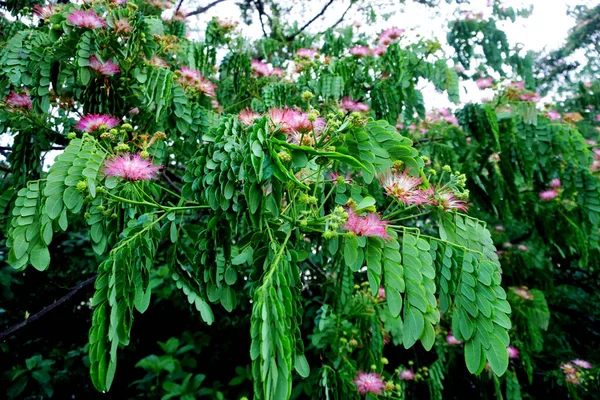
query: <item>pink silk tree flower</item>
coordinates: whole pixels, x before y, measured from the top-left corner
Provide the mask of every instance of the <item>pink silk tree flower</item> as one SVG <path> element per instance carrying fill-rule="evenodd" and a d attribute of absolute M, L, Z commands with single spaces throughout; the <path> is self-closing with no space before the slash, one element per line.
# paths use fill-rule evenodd
<path fill-rule="evenodd" d="M 240 112 L 238 116 L 240 120 L 241 123 L 248 126 L 253 125 L 255 120 L 261 117 L 261 115 L 249 109 L 245 109 L 241 111 Z"/>
<path fill-rule="evenodd" d="M 67 17 L 67 21 L 71 24 L 75 26 L 84 28 L 93 29 L 102 28 L 106 26 L 104 19 L 96 14 L 95 10 L 79 11 L 79 10 L 74 12 Z"/>
<path fill-rule="evenodd" d="M 89 60 L 89 64 L 90 68 L 105 76 L 112 76 L 120 72 L 119 65 L 109 60 L 105 62 L 100 61 L 97 57 L 91 56 Z"/>
<path fill-rule="evenodd" d="M 301 58 L 311 59 L 315 59 L 314 58 L 316 54 L 316 51 L 312 49 L 303 48 L 296 50 L 296 54 Z"/>
<path fill-rule="evenodd" d="M 105 127 L 107 130 L 112 128 L 116 126 L 120 121 L 116 118 L 112 116 L 104 114 L 87 114 L 79 120 L 78 124 L 76 125 L 76 129 L 90 133 L 94 132 L 101 127 Z"/>
<path fill-rule="evenodd" d="M 375 47 L 373 50 L 373 54 L 377 56 L 381 56 L 386 53 L 387 49 L 387 47 L 383 45 L 382 45 Z"/>
<path fill-rule="evenodd" d="M 518 296 L 525 300 L 534 300 L 534 297 L 526 286 L 521 286 L 519 287 L 511 287 L 510 290 L 512 291 Z"/>
<path fill-rule="evenodd" d="M 460 74 L 460 73 L 464 73 L 466 70 L 462 64 L 461 63 L 457 63 L 454 67 L 456 72 Z"/>
<path fill-rule="evenodd" d="M 403 380 L 407 381 L 410 380 L 414 380 L 415 376 L 414 372 L 411 370 L 404 370 L 400 372 L 400 379 Z"/>
<path fill-rule="evenodd" d="M 550 119 L 550 121 L 554 122 L 560 119 L 561 118 L 561 114 L 555 110 L 549 110 L 545 115 L 546 117 Z"/>
<path fill-rule="evenodd" d="M 252 60 L 251 63 L 251 69 L 253 72 L 255 77 L 264 76 L 268 76 L 271 74 L 270 73 L 268 65 L 258 60 Z"/>
<path fill-rule="evenodd" d="M 19 94 L 13 91 L 12 90 L 8 96 L 7 96 L 5 101 L 7 106 L 14 109 L 32 109 L 32 101 L 28 94 Z"/>
<path fill-rule="evenodd" d="M 442 207 L 444 211 L 453 211 L 451 210 L 466 211 L 467 209 L 466 202 L 463 200 L 457 198 L 452 192 L 445 190 L 439 191 L 433 193 L 429 192 L 431 205 L 435 206 Z"/>
<path fill-rule="evenodd" d="M 386 300 L 386 296 L 385 289 L 383 286 L 381 286 L 378 291 L 377 298 L 378 301 L 382 301 Z"/>
<path fill-rule="evenodd" d="M 369 110 L 369 106 L 366 104 L 355 101 L 348 97 L 346 97 L 342 99 L 341 104 L 342 108 L 350 112 L 366 112 Z"/>
<path fill-rule="evenodd" d="M 571 360 L 573 361 L 571 362 L 581 368 L 587 369 L 591 369 L 593 368 L 591 364 L 588 361 L 580 359 Z"/>
<path fill-rule="evenodd" d="M 514 81 L 516 82 L 512 82 L 508 85 L 509 87 L 518 91 L 521 91 L 525 89 L 525 82 L 523 81 Z"/>
<path fill-rule="evenodd" d="M 359 371 L 357 378 L 353 381 L 357 387 L 357 391 L 363 394 L 370 393 L 381 394 L 385 386 L 382 377 L 378 374 L 371 372 L 368 373 Z"/>
<path fill-rule="evenodd" d="M 233 30 L 234 29 L 238 26 L 239 22 L 229 19 L 222 19 L 217 17 L 216 20 L 215 18 L 217 24 L 223 29 L 229 31 Z"/>
<path fill-rule="evenodd" d="M 129 22 L 127 18 L 118 18 L 120 19 L 115 19 L 112 24 L 113 26 L 113 30 L 118 34 L 127 34 L 131 32 L 132 31 L 132 27 Z"/>
<path fill-rule="evenodd" d="M 493 79 L 490 77 L 486 77 L 488 78 L 480 78 L 475 81 L 478 88 L 481 90 L 485 89 L 490 88 L 493 86 Z"/>
<path fill-rule="evenodd" d="M 553 199 L 557 197 L 559 195 L 558 194 L 557 190 L 553 189 L 549 190 L 548 190 L 540 192 L 539 195 L 540 199 L 544 201 L 548 201 Z"/>
<path fill-rule="evenodd" d="M 508 355 L 510 359 L 518 359 L 519 357 L 519 353 L 518 349 L 512 346 L 508 346 L 507 349 Z"/>
<path fill-rule="evenodd" d="M 519 96 L 519 99 L 523 101 L 536 102 L 537 102 L 542 99 L 541 98 L 538 94 L 530 92 L 526 92 L 528 93 L 524 93 Z"/>
<path fill-rule="evenodd" d="M 180 70 L 176 71 L 179 75 L 177 82 L 184 88 L 190 87 L 205 95 L 209 97 L 214 97 L 215 93 L 216 85 L 208 80 L 209 79 L 204 78 L 200 72 L 191 68 L 183 66 Z"/>
<path fill-rule="evenodd" d="M 354 46 L 349 50 L 350 54 L 351 54 L 356 57 L 365 57 L 371 55 L 371 49 L 365 46 Z"/>
<path fill-rule="evenodd" d="M 48 20 L 49 19 L 56 13 L 56 8 L 55 10 L 54 5 L 50 4 L 50 5 L 43 6 L 35 5 L 33 8 L 33 13 L 40 18 L 44 20 Z"/>
<path fill-rule="evenodd" d="M 453 332 L 449 332 L 447 336 L 446 335 L 446 340 L 447 344 L 452 345 L 458 345 L 464 343 L 461 341 L 457 340 L 455 336 L 451 333 Z"/>
<path fill-rule="evenodd" d="M 389 236 L 386 231 L 388 222 L 381 220 L 379 214 L 369 214 L 365 217 L 362 217 L 356 214 L 353 209 L 348 209 L 348 219 L 346 224 L 343 229 L 347 231 L 354 232 L 356 235 L 361 236 L 380 237 L 386 240 Z"/>
<path fill-rule="evenodd" d="M 560 188 L 562 184 L 560 179 L 559 178 L 556 178 L 552 179 L 549 186 L 552 188 Z"/>
<path fill-rule="evenodd" d="M 422 204 L 428 201 L 426 198 L 418 187 L 422 182 L 421 178 L 409 176 L 406 170 L 401 174 L 389 171 L 380 177 L 380 183 L 385 190 L 386 194 L 407 205 Z"/>
<path fill-rule="evenodd" d="M 163 59 L 162 58 L 155 55 L 154 54 L 150 60 L 148 60 L 148 62 L 149 64 L 156 67 L 169 67 L 169 64 Z"/>
<path fill-rule="evenodd" d="M 161 167 L 153 165 L 149 159 L 144 159 L 138 154 L 133 155 L 129 153 L 126 153 L 106 160 L 103 171 L 107 177 L 114 176 L 122 178 L 131 181 L 147 180 L 156 179 L 156 178 Z"/>

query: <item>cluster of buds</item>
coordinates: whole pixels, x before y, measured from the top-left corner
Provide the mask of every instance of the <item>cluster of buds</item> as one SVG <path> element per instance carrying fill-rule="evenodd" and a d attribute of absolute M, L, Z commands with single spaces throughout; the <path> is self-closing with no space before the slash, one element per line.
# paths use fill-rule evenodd
<path fill-rule="evenodd" d="M 333 210 L 333 212 L 326 217 L 326 229 L 323 235 L 324 238 L 329 239 L 337 236 L 338 234 L 337 230 L 345 225 L 348 219 L 349 215 L 347 211 L 343 207 L 339 206 Z"/>

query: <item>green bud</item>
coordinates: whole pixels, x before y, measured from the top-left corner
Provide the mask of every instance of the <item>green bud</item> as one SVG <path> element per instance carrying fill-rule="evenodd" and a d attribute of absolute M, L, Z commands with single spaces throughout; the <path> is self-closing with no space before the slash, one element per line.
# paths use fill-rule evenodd
<path fill-rule="evenodd" d="M 148 151 L 145 150 L 140 153 L 140 157 L 143 159 L 145 159 L 149 158 L 150 155 Z"/>
<path fill-rule="evenodd" d="M 450 166 L 448 165 L 444 165 L 442 169 L 443 169 L 443 171 L 448 173 L 452 171 Z"/>
<path fill-rule="evenodd" d="M 100 139 L 102 140 L 106 140 L 111 141 L 115 138 L 114 137 L 111 133 L 105 132 L 100 135 Z"/>
<path fill-rule="evenodd" d="M 76 185 L 76 190 L 78 190 L 80 192 L 84 192 L 87 188 L 87 182 L 83 180 L 79 181 L 78 181 Z"/>
<path fill-rule="evenodd" d="M 111 216 L 111 218 L 115 219 L 119 216 L 115 213 L 112 213 Z"/>
<path fill-rule="evenodd" d="M 437 174 L 436 170 L 432 169 L 431 168 L 428 172 L 430 175 L 434 176 L 438 175 Z"/>
<path fill-rule="evenodd" d="M 87 212 L 84 214 L 84 218 L 87 219 L 91 218 L 91 213 Z"/>
<path fill-rule="evenodd" d="M 74 132 L 69 132 L 67 135 L 67 139 L 71 140 L 76 138 L 77 136 L 78 135 Z"/>
<path fill-rule="evenodd" d="M 371 370 L 374 371 L 378 368 L 377 367 L 375 364 L 372 364 L 370 367 Z"/>
<path fill-rule="evenodd" d="M 383 357 L 381 360 L 382 364 L 387 365 L 389 364 L 389 360 L 387 358 Z"/>
<path fill-rule="evenodd" d="M 278 153 L 278 158 L 283 162 L 287 162 L 291 161 L 292 158 L 289 152 L 285 150 L 283 150 Z"/>
<path fill-rule="evenodd" d="M 314 96 L 312 92 L 308 91 L 304 91 L 301 96 L 302 98 L 305 102 L 309 102 Z"/>
<path fill-rule="evenodd" d="M 109 130 L 109 134 L 114 135 L 118 135 L 118 130 L 114 128 L 113 128 Z"/>
<path fill-rule="evenodd" d="M 104 211 L 105 209 L 105 207 L 101 205 L 97 206 L 96 209 L 100 211 Z"/>
<path fill-rule="evenodd" d="M 126 123 L 122 125 L 122 129 L 123 129 L 127 131 L 132 131 L 133 129 L 132 125 L 128 123 Z"/>

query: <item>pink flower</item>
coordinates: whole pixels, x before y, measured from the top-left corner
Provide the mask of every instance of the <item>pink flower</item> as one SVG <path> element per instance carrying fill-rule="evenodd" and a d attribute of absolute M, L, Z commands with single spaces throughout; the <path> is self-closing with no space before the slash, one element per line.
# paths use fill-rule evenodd
<path fill-rule="evenodd" d="M 249 109 L 245 109 L 241 111 L 240 112 L 238 116 L 239 116 L 240 121 L 243 124 L 248 126 L 253 125 L 255 120 L 261 117 L 260 114 L 256 113 L 253 111 Z"/>
<path fill-rule="evenodd" d="M 122 178 L 130 181 L 147 180 L 156 179 L 157 174 L 161 167 L 153 165 L 149 159 L 144 159 L 138 154 L 133 155 L 129 153 L 127 153 L 107 159 L 103 171 L 107 177 L 114 176 Z"/>
<path fill-rule="evenodd" d="M 42 7 L 36 4 L 33 8 L 33 13 L 43 20 L 47 20 L 51 18 L 56 12 L 54 5 L 50 4 Z"/>
<path fill-rule="evenodd" d="M 444 119 L 447 123 L 455 126 L 459 126 L 458 120 L 456 116 L 452 115 L 450 116 L 448 116 L 444 117 Z"/>
<path fill-rule="evenodd" d="M 455 68 L 456 72 L 460 74 L 460 73 L 464 73 L 466 70 L 462 64 L 461 63 L 457 63 L 454 68 Z"/>
<path fill-rule="evenodd" d="M 415 376 L 414 372 L 411 370 L 404 370 L 400 372 L 400 379 L 403 380 L 407 381 L 410 380 L 414 380 Z"/>
<path fill-rule="evenodd" d="M 129 112 L 131 115 L 135 115 L 139 114 L 139 108 L 137 107 L 134 108 L 129 111 Z"/>
<path fill-rule="evenodd" d="M 169 0 L 147 0 L 147 2 L 150 6 L 164 10 L 171 8 L 172 4 Z"/>
<path fill-rule="evenodd" d="M 90 133 L 93 132 L 101 127 L 105 127 L 106 129 L 110 129 L 116 126 L 120 121 L 116 118 L 109 115 L 103 114 L 88 114 L 80 119 L 77 125 L 76 124 L 76 129 Z"/>
<path fill-rule="evenodd" d="M 466 202 L 457 198 L 452 192 L 445 190 L 437 191 L 432 194 L 431 191 L 427 194 L 430 195 L 430 203 L 434 206 L 443 208 L 444 211 L 450 211 L 454 210 L 465 211 L 467 210 Z"/>
<path fill-rule="evenodd" d="M 363 103 L 358 102 L 353 100 L 348 97 L 346 97 L 342 99 L 341 104 L 342 108 L 343 108 L 350 112 L 366 112 L 369 110 L 369 106 Z"/>
<path fill-rule="evenodd" d="M 529 250 L 527 246 L 525 245 L 521 245 L 523 244 L 519 245 L 518 244 L 517 248 L 522 251 L 527 251 Z"/>
<path fill-rule="evenodd" d="M 185 66 L 178 70 L 179 77 L 177 81 L 183 88 L 191 88 L 209 97 L 214 97 L 216 85 L 211 82 L 202 76 L 200 72 L 191 68 Z"/>
<path fill-rule="evenodd" d="M 525 286 L 522 286 L 518 287 L 511 287 L 510 290 L 520 297 L 525 300 L 533 300 L 534 296 L 530 293 L 529 289 Z"/>
<path fill-rule="evenodd" d="M 365 57 L 370 55 L 371 51 L 368 47 L 364 46 L 353 46 L 349 51 L 353 56 L 358 57 Z"/>
<path fill-rule="evenodd" d="M 89 67 L 102 75 L 107 76 L 112 76 L 120 72 L 119 65 L 109 60 L 103 63 L 95 56 L 91 56 L 89 60 Z"/>
<path fill-rule="evenodd" d="M 491 88 L 493 85 L 493 79 L 490 77 L 486 77 L 488 78 L 480 78 L 475 81 L 478 88 L 482 90 L 484 89 Z"/>
<path fill-rule="evenodd" d="M 385 386 L 381 376 L 378 374 L 370 372 L 369 373 L 363 372 L 358 372 L 358 377 L 353 381 L 357 387 L 358 392 L 362 394 L 371 393 L 381 394 Z"/>
<path fill-rule="evenodd" d="M 552 200 L 558 196 L 558 194 L 557 190 L 553 189 L 552 190 L 548 190 L 540 192 L 539 195 L 540 199 L 546 201 Z"/>
<path fill-rule="evenodd" d="M 378 293 L 377 298 L 378 301 L 382 301 L 386 300 L 386 296 L 385 289 L 382 285 L 379 289 Z"/>
<path fill-rule="evenodd" d="M 380 177 L 381 186 L 385 189 L 386 194 L 407 205 L 418 205 L 429 202 L 424 194 L 418 187 L 423 182 L 421 178 L 409 176 L 407 169 L 401 174 L 395 172 L 387 171 L 384 175 Z"/>
<path fill-rule="evenodd" d="M 515 81 L 517 82 L 512 82 L 508 85 L 509 87 L 518 91 L 520 91 L 524 90 L 525 86 L 525 82 L 523 81 Z"/>
<path fill-rule="evenodd" d="M 519 357 L 519 353 L 518 349 L 512 346 L 508 346 L 507 349 L 508 354 L 509 358 L 514 359 L 518 359 Z"/>
<path fill-rule="evenodd" d="M 126 0 L 111 0 L 111 3 L 118 5 L 122 5 L 126 3 L 128 1 Z"/>
<path fill-rule="evenodd" d="M 296 50 L 296 54 L 301 58 L 314 59 L 315 55 L 316 55 L 316 51 L 312 49 L 303 48 Z"/>
<path fill-rule="evenodd" d="M 405 129 L 405 125 L 402 123 L 398 123 L 397 122 L 396 127 L 398 130 L 402 130 Z"/>
<path fill-rule="evenodd" d="M 561 180 L 559 178 L 556 178 L 552 179 L 549 186 L 552 188 L 560 188 L 561 186 Z"/>
<path fill-rule="evenodd" d="M 217 17 L 215 20 L 218 25 L 223 29 L 229 31 L 230 31 L 234 29 L 238 26 L 239 22 L 238 21 L 234 21 L 230 19 L 222 19 Z"/>
<path fill-rule="evenodd" d="M 148 61 L 150 65 L 157 67 L 170 67 L 168 63 L 163 59 L 155 55 L 153 55 L 151 59 Z"/>
<path fill-rule="evenodd" d="M 588 81 L 584 82 L 583 81 L 583 85 L 587 88 L 592 88 L 593 84 L 592 82 Z"/>
<path fill-rule="evenodd" d="M 503 226 L 502 225 L 498 225 L 494 228 L 499 231 L 503 231 L 505 230 Z"/>
<path fill-rule="evenodd" d="M 599 114 L 597 115 L 596 116 L 596 122 L 600 122 L 600 114 Z"/>
<path fill-rule="evenodd" d="M 285 74 L 285 70 L 281 68 L 273 68 L 270 73 L 270 76 L 282 77 Z"/>
<path fill-rule="evenodd" d="M 351 231 L 360 236 L 367 236 L 380 237 L 386 239 L 390 236 L 386 233 L 387 222 L 381 220 L 379 214 L 369 214 L 365 217 L 362 217 L 356 214 L 353 209 L 348 209 L 348 219 L 346 224 L 343 229 L 347 231 Z"/>
<path fill-rule="evenodd" d="M 579 367 L 581 368 L 588 369 L 592 369 L 592 365 L 588 361 L 580 359 L 579 359 L 572 360 L 572 364 L 573 363 Z"/>
<path fill-rule="evenodd" d="M 120 19 L 115 19 L 113 22 L 113 30 L 118 34 L 126 34 L 131 32 L 132 28 L 127 18 L 118 18 Z"/>
<path fill-rule="evenodd" d="M 544 115 L 548 118 L 553 122 L 560 119 L 561 118 L 561 114 L 555 110 L 550 110 Z"/>
<path fill-rule="evenodd" d="M 258 60 L 252 60 L 251 63 L 251 68 L 253 72 L 255 77 L 264 76 L 269 76 L 270 74 L 269 68 L 268 65 Z"/>
<path fill-rule="evenodd" d="M 389 45 L 390 44 L 395 40 L 399 39 L 401 36 L 405 31 L 404 29 L 396 28 L 398 27 L 395 27 L 384 30 L 380 35 L 379 38 L 379 44 L 385 46 Z"/>
<path fill-rule="evenodd" d="M 373 54 L 377 56 L 382 56 L 387 51 L 387 47 L 382 45 L 378 46 L 373 49 Z"/>
<path fill-rule="evenodd" d="M 330 179 L 334 181 L 333 183 L 335 184 L 348 183 L 348 184 L 352 183 L 351 175 L 349 171 L 348 170 L 345 177 L 338 173 L 334 172 L 333 171 L 330 175 Z"/>
<path fill-rule="evenodd" d="M 540 100 L 541 98 L 538 94 L 530 92 L 528 92 L 520 95 L 519 98 L 520 100 L 525 101 L 536 102 Z"/>
<path fill-rule="evenodd" d="M 452 345 L 458 345 L 463 343 L 463 342 L 456 339 L 452 332 L 449 332 L 447 336 L 446 335 L 446 340 L 447 344 Z"/>
<path fill-rule="evenodd" d="M 14 109 L 19 109 L 17 108 L 26 109 L 32 109 L 32 103 L 31 99 L 28 94 L 18 94 L 12 90 L 8 96 L 7 96 L 5 101 L 7 106 Z"/>
<path fill-rule="evenodd" d="M 72 25 L 84 28 L 94 29 L 98 28 L 102 28 L 106 26 L 104 19 L 97 15 L 94 10 L 89 10 L 85 11 L 76 11 L 71 14 L 67 17 L 67 21 Z"/>

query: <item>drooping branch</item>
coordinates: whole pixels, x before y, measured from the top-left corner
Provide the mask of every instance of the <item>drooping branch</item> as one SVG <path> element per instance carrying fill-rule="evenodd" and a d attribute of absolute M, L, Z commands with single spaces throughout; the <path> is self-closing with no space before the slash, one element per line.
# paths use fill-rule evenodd
<path fill-rule="evenodd" d="M 316 15 L 310 20 L 306 23 L 297 31 L 293 34 L 286 37 L 286 40 L 290 41 L 292 40 L 306 29 L 313 23 L 318 19 L 323 16 L 326 11 L 329 7 L 336 0 L 329 0 L 317 15 Z"/>
<path fill-rule="evenodd" d="M 204 13 L 215 6 L 227 0 L 215 0 L 207 5 L 199 8 L 187 14 L 188 18 L 189 16 L 198 15 Z"/>
<path fill-rule="evenodd" d="M 346 15 L 352 7 L 354 4 L 352 1 L 347 8 L 338 20 L 331 26 L 327 29 L 332 29 L 336 27 L 341 23 L 344 21 Z M 322 35 L 325 32 L 321 32 Z"/>
<path fill-rule="evenodd" d="M 82 289 L 95 282 L 97 275 L 95 275 L 82 282 L 74 287 L 64 296 L 57 301 L 48 306 L 41 311 L 33 315 L 26 320 L 11 327 L 3 332 L 0 333 L 0 341 L 2 341 L 9 337 L 15 332 L 22 328 L 39 319 L 49 312 L 58 307 L 66 302 L 78 292 Z"/>

